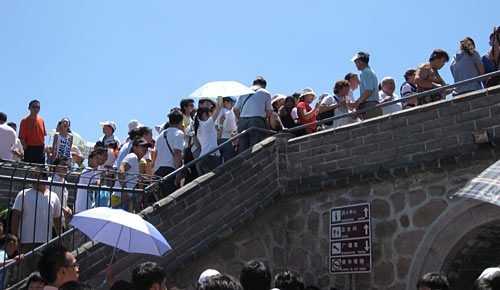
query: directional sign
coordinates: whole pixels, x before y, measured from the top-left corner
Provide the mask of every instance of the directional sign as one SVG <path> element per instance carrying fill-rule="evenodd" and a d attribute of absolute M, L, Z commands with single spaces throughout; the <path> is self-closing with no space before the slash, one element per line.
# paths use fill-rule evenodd
<path fill-rule="evenodd" d="M 346 240 L 331 242 L 331 249 L 330 256 L 343 255 L 357 255 L 364 254 L 362 255 L 370 254 L 371 247 L 369 238 L 362 238 L 358 239 Z"/>
<path fill-rule="evenodd" d="M 336 224 L 331 226 L 331 239 L 346 239 L 362 237 L 366 237 L 370 236 L 370 221 L 365 221 L 363 222 L 348 223 L 340 224 Z"/>
<path fill-rule="evenodd" d="M 330 273 L 364 273 L 371 272 L 371 238 L 370 215 L 370 206 L 367 202 L 363 204 L 360 204 L 331 208 L 330 227 Z"/>

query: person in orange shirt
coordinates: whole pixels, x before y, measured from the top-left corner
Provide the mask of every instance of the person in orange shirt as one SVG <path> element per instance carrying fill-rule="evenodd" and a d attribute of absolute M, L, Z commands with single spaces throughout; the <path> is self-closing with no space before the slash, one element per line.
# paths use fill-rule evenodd
<path fill-rule="evenodd" d="M 37 100 L 32 100 L 29 104 L 30 115 L 22 119 L 20 124 L 19 137 L 22 145 L 25 152 L 23 161 L 33 163 L 45 164 L 44 138 L 47 134 L 45 129 L 44 122 L 43 118 L 39 117 L 38 114 L 40 110 L 40 102 Z"/>

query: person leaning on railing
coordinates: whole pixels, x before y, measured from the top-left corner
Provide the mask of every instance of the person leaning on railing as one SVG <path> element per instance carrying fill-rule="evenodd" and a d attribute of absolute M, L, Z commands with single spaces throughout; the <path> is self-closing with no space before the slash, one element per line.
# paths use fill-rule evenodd
<path fill-rule="evenodd" d="M 449 61 L 449 56 L 447 52 L 440 49 L 435 49 L 432 53 L 429 59 L 429 62 L 421 64 L 418 68 L 416 74 L 415 81 L 417 85 L 417 92 L 419 93 L 446 85 L 445 81 L 441 77 L 438 72 L 444 65 L 445 63 Z M 422 97 L 418 98 L 418 105 L 421 105 L 437 101 L 445 98 L 446 95 L 451 93 L 453 89 L 449 89 L 444 92 L 441 92 L 433 94 L 428 94 Z"/>

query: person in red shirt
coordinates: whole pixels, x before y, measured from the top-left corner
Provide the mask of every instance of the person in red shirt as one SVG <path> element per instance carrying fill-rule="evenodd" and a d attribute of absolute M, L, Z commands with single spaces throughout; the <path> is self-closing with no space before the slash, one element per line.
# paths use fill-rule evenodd
<path fill-rule="evenodd" d="M 40 102 L 37 100 L 32 100 L 29 104 L 30 115 L 22 119 L 20 124 L 19 137 L 22 145 L 25 152 L 24 157 L 25 162 L 45 164 L 44 137 L 47 135 L 44 124 L 44 120 L 38 116 L 40 109 Z"/>
<path fill-rule="evenodd" d="M 320 110 L 320 102 L 317 102 L 313 110 L 309 105 L 315 100 L 316 96 L 314 92 L 311 88 L 305 88 L 300 96 L 299 101 L 300 101 L 297 106 L 298 115 L 301 126 L 302 125 L 311 123 L 316 122 L 317 115 Z M 306 128 L 306 135 L 316 131 L 316 125 Z"/>

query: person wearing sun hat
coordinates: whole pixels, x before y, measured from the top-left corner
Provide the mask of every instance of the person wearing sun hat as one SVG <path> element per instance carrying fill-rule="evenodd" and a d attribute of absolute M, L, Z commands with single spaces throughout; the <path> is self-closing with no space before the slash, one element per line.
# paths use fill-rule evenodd
<path fill-rule="evenodd" d="M 270 126 L 272 130 L 276 130 L 280 131 L 284 129 L 284 127 L 281 121 L 280 117 L 278 113 L 279 109 L 283 106 L 286 96 L 282 94 L 277 94 L 272 97 L 272 99 L 273 113 L 271 114 L 270 119 Z"/>
<path fill-rule="evenodd" d="M 375 73 L 368 64 L 370 57 L 369 53 L 360 51 L 350 60 L 355 63 L 357 69 L 361 71 L 360 80 L 360 96 L 358 100 L 351 105 L 351 109 L 355 108 L 360 109 L 376 106 L 379 102 L 378 87 L 378 82 L 377 77 Z M 364 113 L 364 119 L 368 119 L 383 115 L 382 108 L 377 108 L 371 110 Z"/>
<path fill-rule="evenodd" d="M 120 140 L 116 137 L 115 138 L 114 133 L 116 130 L 116 126 L 115 122 L 111 121 L 106 121 L 104 122 L 99 122 L 99 125 L 103 127 L 103 132 L 104 136 L 100 138 L 99 139 L 98 141 L 103 143 L 105 147 L 109 142 L 114 140 L 119 148 L 120 144 Z"/>
<path fill-rule="evenodd" d="M 308 88 L 304 88 L 299 98 L 299 102 L 297 108 L 300 125 L 308 124 L 311 123 L 316 122 L 316 117 L 319 112 L 320 108 L 320 104 L 321 103 L 317 102 L 314 108 L 309 107 L 316 97 L 316 95 L 313 90 L 314 89 Z M 317 127 L 316 125 L 306 128 L 306 135 L 316 131 Z"/>

